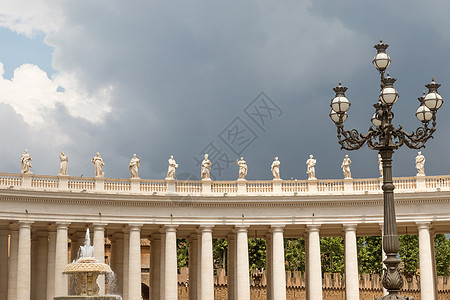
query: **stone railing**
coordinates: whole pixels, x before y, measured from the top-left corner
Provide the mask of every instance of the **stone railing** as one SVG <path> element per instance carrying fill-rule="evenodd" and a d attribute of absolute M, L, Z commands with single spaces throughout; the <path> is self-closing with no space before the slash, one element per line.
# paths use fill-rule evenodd
<path fill-rule="evenodd" d="M 0 189 L 24 189 L 40 191 L 67 191 L 76 192 L 152 194 L 164 195 L 166 194 L 224 196 L 251 195 L 280 195 L 295 196 L 320 194 L 325 195 L 354 194 L 381 194 L 382 178 L 314 180 L 250 180 L 220 181 L 204 180 L 200 181 L 176 180 L 126 179 L 90 177 L 53 176 L 45 175 L 0 173 Z M 443 176 L 399 177 L 393 179 L 396 193 L 427 192 L 450 190 L 450 175 Z"/>

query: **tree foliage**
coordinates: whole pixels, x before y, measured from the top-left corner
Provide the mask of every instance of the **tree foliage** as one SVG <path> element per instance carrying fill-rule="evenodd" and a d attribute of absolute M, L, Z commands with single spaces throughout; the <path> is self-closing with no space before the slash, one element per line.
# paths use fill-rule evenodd
<path fill-rule="evenodd" d="M 177 239 L 177 265 L 178 269 L 181 267 L 187 267 L 189 262 L 189 247 L 188 243 L 186 239 Z"/>
<path fill-rule="evenodd" d="M 216 239 L 214 240 L 213 241 L 213 256 L 215 268 L 226 268 L 228 248 L 228 244 L 226 240 L 224 239 Z"/>
<path fill-rule="evenodd" d="M 306 260 L 305 249 L 305 244 L 303 239 L 284 239 L 285 256 L 285 260 L 286 270 L 291 271 L 298 271 L 305 272 L 305 264 Z"/>
<path fill-rule="evenodd" d="M 436 234 L 434 241 L 435 249 L 436 266 L 437 276 L 450 276 L 450 240 L 443 234 Z"/>
<path fill-rule="evenodd" d="M 266 267 L 266 243 L 265 239 L 257 238 L 251 238 L 253 239 L 248 239 L 249 255 L 249 261 L 250 271 L 256 269 L 261 269 Z"/>
<path fill-rule="evenodd" d="M 377 236 L 362 236 L 357 238 L 358 266 L 360 274 L 382 274 L 382 238 Z M 340 237 L 324 237 L 320 240 L 322 272 L 333 273 L 344 273 L 344 240 Z M 403 235 L 399 236 L 400 242 L 400 249 L 399 254 L 403 264 L 403 275 L 414 275 L 418 273 L 419 267 L 419 262 L 418 235 Z M 294 239 L 290 238 L 284 240 L 286 270 L 293 271 L 300 271 L 305 272 L 305 264 L 306 260 L 305 247 L 305 243 L 303 239 Z M 443 234 L 437 234 L 434 240 L 437 276 L 450 276 L 450 239 Z M 248 240 L 250 270 L 266 268 L 266 241 L 260 238 Z M 227 268 L 227 263 L 228 245 L 225 239 L 213 239 L 213 255 L 215 268 Z M 177 246 L 178 268 L 183 267 L 187 267 L 189 262 L 189 247 L 186 239 L 177 239 Z"/>
<path fill-rule="evenodd" d="M 417 272 L 419 268 L 419 255 L 418 246 L 419 244 L 418 239 L 418 235 L 400 235 L 399 237 L 400 243 L 400 247 L 399 254 L 403 264 L 403 268 L 402 273 L 406 276 L 413 276 L 417 275 Z"/>
<path fill-rule="evenodd" d="M 322 273 L 344 273 L 344 245 L 342 237 L 323 237 L 320 241 L 321 258 L 322 266 Z"/>
<path fill-rule="evenodd" d="M 358 267 L 360 274 L 382 274 L 382 238 L 378 236 L 362 236 L 357 238 Z"/>

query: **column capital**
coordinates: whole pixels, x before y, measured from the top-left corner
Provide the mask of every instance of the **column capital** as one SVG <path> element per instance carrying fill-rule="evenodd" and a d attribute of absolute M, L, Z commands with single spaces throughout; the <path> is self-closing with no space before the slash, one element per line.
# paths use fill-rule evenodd
<path fill-rule="evenodd" d="M 114 232 L 112 235 L 114 239 L 123 239 L 124 233 L 122 232 Z"/>
<path fill-rule="evenodd" d="M 351 231 L 356 231 L 358 224 L 354 223 L 345 223 L 347 224 L 343 224 L 343 228 L 344 232 Z"/>
<path fill-rule="evenodd" d="M 203 232 L 212 232 L 212 231 L 214 227 L 214 225 L 200 225 L 199 228 L 200 231 Z"/>
<path fill-rule="evenodd" d="M 321 224 L 309 224 L 307 225 L 306 226 L 306 231 L 309 232 L 319 232 L 320 230 Z"/>
<path fill-rule="evenodd" d="M 241 232 L 248 232 L 249 225 L 235 225 L 235 229 L 236 233 Z"/>
<path fill-rule="evenodd" d="M 9 225 L 11 231 L 18 231 L 19 227 L 19 224 L 17 223 L 11 223 L 10 226 Z"/>
<path fill-rule="evenodd" d="M 188 242 L 192 242 L 198 240 L 199 238 L 197 233 L 192 233 L 194 234 L 190 234 L 187 238 Z"/>
<path fill-rule="evenodd" d="M 101 222 L 95 222 L 93 223 L 92 224 L 93 228 L 99 230 L 97 229 L 101 229 L 105 230 L 104 229 L 108 224 L 109 223 Z"/>
<path fill-rule="evenodd" d="M 164 232 L 176 232 L 176 231 L 179 226 L 180 225 L 175 225 L 172 224 L 168 225 L 163 225 L 162 230 L 163 228 Z"/>
<path fill-rule="evenodd" d="M 39 230 L 35 232 L 36 235 L 38 239 L 43 238 L 48 238 L 48 231 L 43 230 Z"/>
<path fill-rule="evenodd" d="M 35 222 L 33 221 L 19 221 L 18 224 L 19 228 L 31 228 L 31 225 Z"/>
<path fill-rule="evenodd" d="M 228 235 L 227 233 L 226 240 L 228 241 L 233 240 L 233 242 L 236 238 L 235 233 L 229 233 Z"/>
<path fill-rule="evenodd" d="M 149 240 L 152 241 L 157 240 L 161 240 L 161 235 L 163 234 L 159 233 L 152 233 L 154 234 L 150 234 L 148 237 Z"/>
<path fill-rule="evenodd" d="M 143 225 L 144 224 L 128 224 L 128 230 L 131 231 L 140 231 L 140 230 Z"/>
<path fill-rule="evenodd" d="M 57 231 L 59 229 L 68 229 L 68 228 L 71 223 L 69 222 L 57 222 L 55 223 Z"/>
<path fill-rule="evenodd" d="M 284 224 L 280 225 L 282 224 L 277 224 L 275 225 L 271 225 L 271 231 L 272 233 L 279 232 L 283 232 L 285 227 L 285 225 Z"/>
<path fill-rule="evenodd" d="M 431 227 L 431 222 L 429 221 L 417 221 L 416 224 L 419 230 L 424 229 L 428 229 L 428 231 Z"/>

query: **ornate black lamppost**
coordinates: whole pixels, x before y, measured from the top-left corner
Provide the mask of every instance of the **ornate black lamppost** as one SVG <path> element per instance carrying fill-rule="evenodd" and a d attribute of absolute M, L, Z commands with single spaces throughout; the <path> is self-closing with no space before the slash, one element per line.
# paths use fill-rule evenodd
<path fill-rule="evenodd" d="M 356 150 L 360 148 L 366 143 L 370 149 L 377 150 L 382 157 L 383 171 L 384 219 L 383 249 L 387 256 L 384 261 L 385 267 L 382 283 L 388 294 L 382 298 L 388 300 L 399 299 L 397 300 L 412 299 L 411 297 L 404 297 L 398 293 L 403 285 L 400 266 L 401 261 L 397 256 L 399 249 L 399 241 L 396 223 L 392 175 L 392 158 L 393 152 L 404 144 L 410 148 L 417 149 L 424 147 L 427 140 L 431 138 L 436 129 L 436 114 L 443 102 L 442 98 L 437 91 L 440 85 L 433 81 L 426 85 L 429 93 L 418 98 L 420 105 L 415 115 L 423 124 L 414 132 L 408 133 L 400 127 L 396 129 L 392 123 L 394 115 L 391 111 L 393 105 L 397 100 L 399 96 L 393 85 L 396 79 L 389 76 L 389 72 L 385 77 L 385 72 L 391 61 L 386 52 L 388 45 L 381 42 L 373 47 L 377 50 L 373 63 L 381 75 L 381 91 L 376 104 L 374 104 L 375 112 L 371 120 L 374 126 L 371 126 L 366 134 L 361 134 L 355 129 L 345 131 L 343 124 L 347 118 L 347 111 L 350 106 L 350 102 L 345 96 L 346 87 L 340 85 L 333 89 L 337 95 L 332 99 L 330 116 L 337 128 L 338 138 L 341 149 Z"/>

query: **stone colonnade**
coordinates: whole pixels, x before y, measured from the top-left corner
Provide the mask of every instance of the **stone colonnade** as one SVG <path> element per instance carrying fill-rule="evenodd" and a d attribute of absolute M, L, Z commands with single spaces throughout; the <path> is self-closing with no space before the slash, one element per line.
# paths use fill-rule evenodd
<path fill-rule="evenodd" d="M 69 261 L 75 259 L 78 248 L 83 242 L 84 236 L 83 228 L 78 227 L 74 232 L 69 222 L 58 222 L 45 226 L 29 221 L 12 222 L 8 227 L 0 229 L 0 299 L 15 300 L 44 300 L 59 296 L 67 295 L 71 292 L 67 277 L 62 272 Z M 124 300 L 141 300 L 141 238 L 148 238 L 151 244 L 150 267 L 150 299 L 176 300 L 178 296 L 177 279 L 177 235 L 184 225 L 164 225 L 149 235 L 143 235 L 145 224 L 128 224 L 122 226 L 120 230 L 110 230 L 108 236 L 111 241 L 111 251 L 110 264 L 117 277 L 116 292 L 122 295 Z M 188 235 L 190 268 L 189 280 L 190 300 L 205 300 L 214 299 L 213 239 L 215 226 L 211 224 L 199 226 Z M 228 258 L 228 296 L 230 300 L 250 300 L 248 244 L 249 225 L 235 225 L 226 236 L 229 245 Z M 265 235 L 267 243 L 267 299 L 280 300 L 286 299 L 286 284 L 284 264 L 284 234 L 288 225 L 280 224 L 270 226 Z M 430 222 L 417 222 L 419 240 L 421 300 L 434 300 L 436 283 L 434 260 L 433 233 Z M 321 224 L 307 224 L 304 235 L 307 255 L 307 300 L 322 300 L 322 283 L 320 249 Z M 357 224 L 343 224 L 342 228 L 345 241 L 345 263 L 346 299 L 359 299 L 359 283 L 356 244 Z M 93 228 L 93 242 L 96 258 L 103 262 L 105 258 L 104 242 L 108 223 L 91 223 L 87 225 Z M 99 280 L 101 294 L 105 294 L 105 277 Z M 68 247 L 69 237 L 72 244 L 70 254 Z"/>

